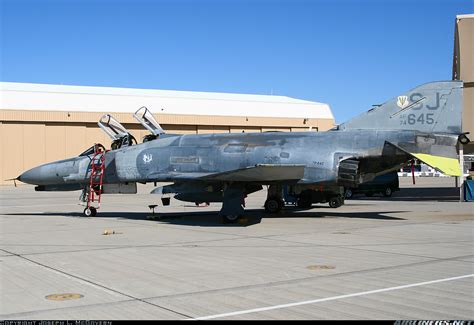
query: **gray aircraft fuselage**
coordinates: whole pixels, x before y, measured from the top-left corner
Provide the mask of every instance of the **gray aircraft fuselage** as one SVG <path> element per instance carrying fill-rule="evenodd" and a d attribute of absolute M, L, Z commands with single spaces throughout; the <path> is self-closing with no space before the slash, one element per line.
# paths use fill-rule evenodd
<path fill-rule="evenodd" d="M 181 193 L 178 199 L 199 201 L 200 197 L 223 203 L 222 215 L 233 217 L 242 213 L 241 203 L 246 195 L 260 189 L 262 185 L 270 185 L 267 201 L 269 210 L 277 211 L 282 205 L 282 185 L 289 184 L 302 187 L 318 184 L 337 187 L 346 186 L 354 187 L 377 176 L 400 168 L 411 159 L 416 158 L 451 176 L 460 176 L 460 170 L 455 146 L 462 135 L 461 127 L 463 83 L 458 81 L 428 83 L 417 87 L 326 132 L 276 132 L 225 134 L 176 135 L 162 134 L 158 139 L 105 152 L 105 167 L 103 184 L 121 184 L 156 182 L 171 182 L 175 183 L 162 190 L 155 189 L 152 193 Z M 27 171 L 18 177 L 20 181 L 38 185 L 37 190 L 88 190 L 93 156 L 89 153 L 73 158 L 46 164 Z M 309 186 L 299 199 L 307 203 Z"/>
<path fill-rule="evenodd" d="M 190 135 L 170 136 L 137 145 L 106 152 L 106 169 L 103 183 L 173 181 L 173 175 L 186 173 L 201 174 L 214 173 L 243 168 L 259 164 L 273 164 L 278 163 L 307 165 L 309 179 L 312 167 L 322 171 L 333 163 L 328 147 L 324 148 L 323 143 L 329 140 L 328 134 L 318 133 L 285 133 L 269 132 L 264 134 L 252 133 L 229 134 Z M 82 156 L 42 165 L 21 175 L 20 180 L 41 185 L 56 185 L 88 182 L 88 170 L 90 163 L 90 157 Z M 332 172 L 327 168 L 326 176 L 318 176 L 315 180 L 328 178 Z M 312 148 L 308 153 L 308 145 Z"/>
<path fill-rule="evenodd" d="M 406 143 L 415 143 L 419 132 L 413 131 L 350 130 L 350 131 L 306 132 L 291 133 L 281 132 L 226 134 L 192 135 L 171 136 L 132 146 L 106 152 L 104 183 L 175 181 L 176 176 L 188 174 L 201 175 L 224 172 L 254 166 L 260 164 L 304 165 L 304 178 L 297 183 L 335 183 L 337 179 L 337 165 L 340 160 L 348 158 L 356 158 L 361 159 L 382 157 L 387 140 L 393 144 Z M 19 177 L 21 181 L 42 185 L 59 185 L 89 182 L 90 156 L 81 156 L 43 165 L 30 170 Z M 393 156 L 377 169 L 367 170 L 366 173 L 374 174 L 398 168 L 403 161 L 398 160 Z"/>

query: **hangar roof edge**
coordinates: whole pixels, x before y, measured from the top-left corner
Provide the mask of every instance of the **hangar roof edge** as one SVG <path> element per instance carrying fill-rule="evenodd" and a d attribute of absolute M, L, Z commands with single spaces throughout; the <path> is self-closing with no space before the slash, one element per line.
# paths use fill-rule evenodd
<path fill-rule="evenodd" d="M 474 18 L 474 14 L 461 14 L 456 16 L 457 19 L 470 18 Z"/>
<path fill-rule="evenodd" d="M 28 91 L 68 93 L 89 94 L 116 95 L 146 96 L 186 98 L 193 99 L 215 99 L 228 100 L 251 101 L 277 102 L 282 103 L 295 103 L 318 104 L 325 104 L 325 103 L 303 100 L 285 96 L 277 95 L 246 94 L 236 93 L 211 92 L 197 91 L 165 90 L 149 88 L 108 87 L 104 86 L 87 86 L 67 85 L 49 84 L 29 83 L 7 82 L 0 82 L 0 90 Z"/>
<path fill-rule="evenodd" d="M 228 116 L 255 116 L 301 118 L 312 118 L 335 119 L 328 104 L 297 99 L 284 96 L 262 95 L 182 91 L 150 89 L 99 87 L 43 84 L 7 82 L 0 82 L 0 89 L 2 100 L 2 109 L 27 110 L 102 112 L 133 112 L 142 106 L 147 106 L 153 113 Z"/>

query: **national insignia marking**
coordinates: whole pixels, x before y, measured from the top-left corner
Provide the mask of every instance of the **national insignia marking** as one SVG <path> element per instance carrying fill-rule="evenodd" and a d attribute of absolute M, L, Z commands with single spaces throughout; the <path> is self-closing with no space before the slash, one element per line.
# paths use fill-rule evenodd
<path fill-rule="evenodd" d="M 143 156 L 143 160 L 145 164 L 148 163 L 150 163 L 151 162 L 153 158 L 152 154 L 144 154 Z"/>

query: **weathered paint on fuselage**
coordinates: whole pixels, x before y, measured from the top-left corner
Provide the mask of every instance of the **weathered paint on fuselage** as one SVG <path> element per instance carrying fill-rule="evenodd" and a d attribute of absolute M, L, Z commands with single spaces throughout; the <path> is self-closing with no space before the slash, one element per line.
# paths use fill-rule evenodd
<path fill-rule="evenodd" d="M 339 161 L 349 158 L 363 159 L 368 158 L 372 161 L 383 161 L 383 166 L 371 166 L 371 173 L 389 170 L 399 167 L 401 161 L 393 156 L 384 152 L 386 141 L 396 144 L 416 146 L 418 131 L 354 130 L 340 131 L 291 133 L 283 132 L 191 135 L 171 136 L 132 146 L 106 152 L 106 165 L 104 183 L 143 182 L 191 180 L 201 176 L 254 166 L 260 164 L 291 165 L 296 164 L 305 166 L 304 178 L 298 183 L 335 183 L 337 179 L 337 168 Z M 37 185 L 84 183 L 89 182 L 91 156 L 83 156 L 50 163 L 37 167 L 23 174 L 22 179 L 27 182 L 29 173 L 42 182 Z"/>
<path fill-rule="evenodd" d="M 297 133 L 275 132 L 259 133 L 192 135 L 185 135 L 160 139 L 145 143 L 112 151 L 106 152 L 106 162 L 105 183 L 133 182 L 174 181 L 176 176 L 216 173 L 254 166 L 258 164 L 274 164 L 281 165 L 302 164 L 306 166 L 304 178 L 299 183 L 335 182 L 337 170 L 336 166 L 340 160 L 352 157 L 357 158 L 382 156 L 385 141 L 398 142 L 413 142 L 415 136 L 413 131 L 402 132 L 398 131 L 358 131 L 354 131 L 313 133 L 309 132 Z M 88 157 L 78 157 L 66 161 L 55 168 L 62 171 L 58 176 L 68 174 L 83 175 L 82 181 L 88 180 L 85 168 Z M 61 182 L 61 176 L 56 179 Z"/>

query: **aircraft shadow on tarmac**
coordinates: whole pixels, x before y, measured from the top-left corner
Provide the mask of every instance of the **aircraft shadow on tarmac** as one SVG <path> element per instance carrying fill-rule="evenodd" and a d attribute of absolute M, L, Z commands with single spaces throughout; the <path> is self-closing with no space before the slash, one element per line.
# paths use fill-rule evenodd
<path fill-rule="evenodd" d="M 371 197 L 367 197 L 363 194 L 355 194 L 353 198 L 349 199 L 346 199 L 346 204 L 350 202 L 350 200 L 356 199 L 357 200 L 373 200 L 396 201 L 425 201 L 448 202 L 455 202 L 459 201 L 459 188 L 450 187 L 446 188 L 438 188 L 420 187 L 418 188 L 403 188 L 399 191 L 393 193 L 393 196 L 389 197 L 385 197 L 380 194 L 375 194 Z"/>
<path fill-rule="evenodd" d="M 283 211 L 277 214 L 268 214 L 262 209 L 251 209 L 245 210 L 244 216 L 234 223 L 223 223 L 217 211 L 197 211 L 175 212 L 156 212 L 155 214 L 140 212 L 99 212 L 96 218 L 119 218 L 135 220 L 145 220 L 159 223 L 188 226 L 207 227 L 245 227 L 259 224 L 263 218 L 325 218 L 330 217 L 356 218 L 386 220 L 405 220 L 407 219 L 385 215 L 390 214 L 403 213 L 408 211 L 358 212 L 334 212 L 322 211 L 320 212 L 314 211 L 315 206 L 311 210 L 303 210 L 292 207 L 286 207 Z M 62 216 L 69 217 L 93 218 L 95 217 L 84 217 L 82 213 L 76 212 L 67 213 L 53 212 L 46 212 L 42 213 L 11 213 L 6 215 Z"/>

